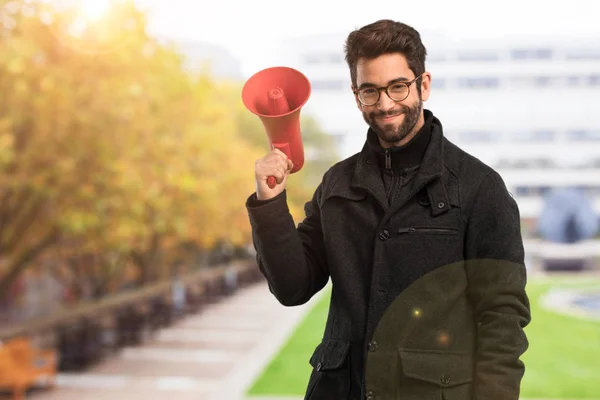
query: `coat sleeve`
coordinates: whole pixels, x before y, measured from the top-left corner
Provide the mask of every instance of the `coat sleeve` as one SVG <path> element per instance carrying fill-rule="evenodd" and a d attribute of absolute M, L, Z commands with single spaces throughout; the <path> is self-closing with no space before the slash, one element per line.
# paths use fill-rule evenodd
<path fill-rule="evenodd" d="M 524 262 L 524 251 L 520 225 L 520 215 L 517 204 L 509 193 L 500 175 L 492 170 L 480 185 L 468 218 L 465 245 L 466 270 L 468 282 L 467 293 L 473 308 L 478 328 L 477 339 L 477 349 L 475 365 L 473 400 L 519 400 L 520 386 L 525 369 L 524 363 L 519 359 L 529 346 L 524 330 L 531 320 L 529 300 L 525 290 L 527 277 Z"/>
<path fill-rule="evenodd" d="M 256 194 L 251 195 L 246 204 L 252 229 L 253 243 L 257 253 L 256 257 L 259 268 L 267 280 L 270 290 L 280 303 L 286 306 L 292 306 L 304 304 L 316 293 L 325 286 L 329 278 L 329 274 L 326 259 L 318 200 L 322 189 L 321 184 L 317 189 L 311 201 L 305 204 L 305 219 L 296 227 L 287 205 L 286 190 L 268 202 L 256 203 Z"/>

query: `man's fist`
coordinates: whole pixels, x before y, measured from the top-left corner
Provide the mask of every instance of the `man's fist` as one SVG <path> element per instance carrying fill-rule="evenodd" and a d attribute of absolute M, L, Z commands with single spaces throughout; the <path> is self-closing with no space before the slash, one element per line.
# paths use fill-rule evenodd
<path fill-rule="evenodd" d="M 277 149 L 274 149 L 264 157 L 256 161 L 255 166 L 256 191 L 258 200 L 267 200 L 275 197 L 279 194 L 284 191 L 289 174 L 293 167 L 293 163 L 284 153 Z M 267 179 L 271 176 L 275 177 L 276 183 L 275 188 L 268 188 Z"/>

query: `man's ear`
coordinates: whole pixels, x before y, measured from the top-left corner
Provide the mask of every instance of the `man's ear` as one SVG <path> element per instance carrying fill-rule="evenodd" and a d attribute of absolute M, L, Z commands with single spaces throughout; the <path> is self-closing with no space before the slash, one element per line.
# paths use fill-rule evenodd
<path fill-rule="evenodd" d="M 421 99 L 423 102 L 427 101 L 431 93 L 431 82 L 432 78 L 431 73 L 427 72 L 425 72 L 424 74 L 423 72 L 421 79 L 420 78 L 421 84 Z"/>
<path fill-rule="evenodd" d="M 363 106 L 360 102 L 356 93 L 356 89 L 354 85 L 351 85 L 350 87 L 352 92 L 353 92 L 354 97 L 358 108 L 362 113 L 363 110 Z"/>

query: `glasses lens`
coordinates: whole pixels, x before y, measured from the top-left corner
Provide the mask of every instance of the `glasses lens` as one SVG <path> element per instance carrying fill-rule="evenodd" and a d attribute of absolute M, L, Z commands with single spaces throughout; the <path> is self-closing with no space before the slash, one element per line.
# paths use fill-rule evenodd
<path fill-rule="evenodd" d="M 391 98 L 396 101 L 401 101 L 405 99 L 408 95 L 409 93 L 409 88 L 406 84 L 402 83 L 397 83 L 390 86 L 389 85 L 388 91 L 390 98 Z"/>
<path fill-rule="evenodd" d="M 377 89 L 373 88 L 364 88 L 359 91 L 359 97 L 362 103 L 366 105 L 372 105 L 376 103 L 379 99 L 379 92 Z"/>

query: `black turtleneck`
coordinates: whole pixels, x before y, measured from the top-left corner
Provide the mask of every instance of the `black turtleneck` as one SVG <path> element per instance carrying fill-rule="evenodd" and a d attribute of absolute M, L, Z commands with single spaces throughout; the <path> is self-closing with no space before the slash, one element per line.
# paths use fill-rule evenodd
<path fill-rule="evenodd" d="M 377 134 L 371 129 L 368 130 L 367 141 L 371 150 L 375 153 L 382 173 L 382 178 L 390 206 L 393 205 L 398 197 L 394 195 L 398 189 L 406 184 L 420 165 L 431 138 L 433 115 L 430 110 L 424 110 L 425 123 L 413 138 L 407 143 L 401 146 L 396 146 L 386 149 L 381 146 Z"/>

